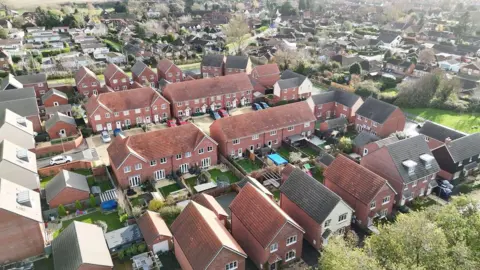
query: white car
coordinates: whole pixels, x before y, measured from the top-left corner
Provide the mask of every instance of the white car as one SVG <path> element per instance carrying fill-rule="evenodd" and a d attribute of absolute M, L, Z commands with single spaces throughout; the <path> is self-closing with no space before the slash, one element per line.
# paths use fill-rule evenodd
<path fill-rule="evenodd" d="M 73 160 L 71 156 L 56 156 L 50 159 L 50 165 L 55 165 L 67 163 L 72 161 Z"/>
<path fill-rule="evenodd" d="M 107 143 L 111 142 L 111 138 L 108 132 L 106 131 L 102 131 L 101 134 L 102 141 L 105 143 Z"/>

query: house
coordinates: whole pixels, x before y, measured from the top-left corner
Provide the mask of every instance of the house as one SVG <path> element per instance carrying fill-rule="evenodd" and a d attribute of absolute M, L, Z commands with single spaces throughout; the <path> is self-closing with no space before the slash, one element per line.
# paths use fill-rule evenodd
<path fill-rule="evenodd" d="M 35 93 L 35 90 L 31 87 L 26 88 L 22 88 L 14 91 L 0 91 L 0 111 L 8 109 L 17 114 L 31 121 L 35 132 L 42 132 L 42 127 L 39 115 L 39 110 Z"/>
<path fill-rule="evenodd" d="M 108 62 L 106 63 L 117 64 L 127 63 L 127 58 L 123 54 L 115 52 L 110 52 L 103 54 L 106 60 Z M 102 54 L 98 54 L 98 55 L 102 55 Z"/>
<path fill-rule="evenodd" d="M 248 150 L 252 151 L 265 146 L 276 148 L 280 147 L 282 141 L 299 137 L 308 137 L 313 134 L 316 119 L 309 105 L 305 102 L 297 102 L 290 104 L 274 107 L 267 109 L 229 117 L 216 120 L 210 127 L 210 133 L 213 139 L 217 141 L 220 153 L 225 156 L 236 156 L 241 157 Z"/>
<path fill-rule="evenodd" d="M 13 64 L 12 59 L 9 53 L 6 51 L 2 49 L 0 49 L 0 70 L 7 71 L 9 71 Z"/>
<path fill-rule="evenodd" d="M 330 58 L 332 62 L 333 61 L 338 62 L 342 68 L 348 69 L 351 66 L 356 63 L 360 64 L 362 67 L 369 63 L 368 62 L 368 61 L 356 55 L 354 56 L 347 56 L 340 54 L 336 54 L 338 55 L 335 55 Z"/>
<path fill-rule="evenodd" d="M 329 119 L 323 122 L 321 122 L 318 129 L 322 132 L 333 131 L 335 130 L 343 133 L 347 132 L 348 121 L 347 118 L 343 117 L 338 117 L 340 118 Z"/>
<path fill-rule="evenodd" d="M 402 37 L 396 33 L 382 32 L 380 34 L 377 39 L 378 43 L 378 46 L 382 46 L 387 48 L 391 48 L 398 47 L 400 44 L 402 40 Z"/>
<path fill-rule="evenodd" d="M 200 70 L 201 68 L 201 74 L 203 78 L 205 78 L 223 76 L 224 69 L 225 63 L 225 55 L 210 54 L 209 55 L 205 55 L 202 60 Z"/>
<path fill-rule="evenodd" d="M 57 112 L 45 122 L 45 130 L 49 135 L 50 139 L 55 139 L 68 137 L 78 135 L 77 125 L 74 118 L 70 116 L 64 114 L 60 112 Z"/>
<path fill-rule="evenodd" d="M 439 61 L 438 63 L 439 67 L 444 70 L 447 71 L 451 71 L 455 73 L 458 73 L 463 63 L 462 62 L 455 59 L 445 59 L 447 60 Z"/>
<path fill-rule="evenodd" d="M 474 171 L 478 170 L 478 162 L 480 158 L 480 133 L 475 133 L 454 139 L 450 138 L 446 138 L 444 144 L 437 148 L 432 150 L 433 155 L 439 164 L 441 170 L 438 175 L 448 180 L 455 180 L 461 177 L 465 177 L 469 175 Z"/>
<path fill-rule="evenodd" d="M 364 131 L 357 135 L 353 142 L 353 151 L 361 156 L 364 156 L 375 151 L 380 148 L 386 145 L 400 141 L 397 137 L 393 135 L 382 139 L 371 133 Z"/>
<path fill-rule="evenodd" d="M 415 68 L 415 64 L 411 62 L 400 59 L 395 59 L 391 58 L 386 61 L 386 63 L 385 68 L 391 70 L 395 73 L 403 75 L 411 75 L 413 72 Z"/>
<path fill-rule="evenodd" d="M 266 265 L 268 269 L 276 269 L 281 265 L 285 264 L 300 257 L 302 253 L 303 235 L 305 231 L 302 227 L 289 216 L 272 200 L 248 182 L 241 190 L 229 206 L 231 211 L 231 227 L 232 235 L 239 244 L 258 268 L 261 269 Z"/>
<path fill-rule="evenodd" d="M 253 98 L 253 87 L 247 74 L 241 73 L 232 75 L 210 78 L 206 78 L 169 84 L 164 87 L 163 94 L 172 104 L 172 117 L 191 116 L 197 114 L 201 114 L 222 108 L 234 108 L 244 106 L 250 104 Z"/>
<path fill-rule="evenodd" d="M 111 63 L 110 62 L 104 72 L 105 84 L 110 87 L 115 91 L 125 90 L 129 89 L 130 85 L 130 79 L 126 73 L 116 65 Z"/>
<path fill-rule="evenodd" d="M 45 251 L 46 239 L 45 227 L 42 216 L 41 202 L 39 193 L 5 179 L 0 176 L 0 226 L 4 233 L 0 234 L 0 240 L 2 244 L 0 247 L 0 263 L 3 264 L 20 261 L 32 257 L 43 255 Z"/>
<path fill-rule="evenodd" d="M 62 105 L 51 107 L 46 107 L 45 110 L 45 114 L 47 118 L 47 120 L 52 117 L 54 116 L 54 114 L 58 112 L 66 115 L 71 117 L 73 116 L 72 109 L 72 105 L 70 104 L 65 104 L 67 105 Z"/>
<path fill-rule="evenodd" d="M 372 227 L 374 219 L 384 218 L 390 215 L 394 204 L 394 200 L 396 193 L 392 186 L 388 182 L 387 180 L 378 175 L 345 156 L 340 154 L 335 159 L 329 167 L 324 172 L 324 184 L 333 192 L 339 196 L 355 210 L 354 219 L 355 223 L 365 228 Z"/>
<path fill-rule="evenodd" d="M 428 144 L 430 149 L 432 150 L 441 146 L 444 145 L 447 139 L 453 141 L 462 137 L 466 136 L 467 134 L 461 132 L 439 124 L 434 122 L 429 121 L 425 121 L 422 126 L 418 132 L 419 134 L 423 135 L 425 140 Z"/>
<path fill-rule="evenodd" d="M 152 179 L 158 181 L 166 178 L 166 176 L 179 171 L 182 173 L 187 173 L 191 167 L 198 166 L 202 168 L 207 168 L 217 163 L 217 143 L 192 123 L 180 126 L 143 133 L 125 138 L 116 137 L 107 149 L 112 169 L 120 185 L 124 188 L 131 186 L 137 186 L 146 181 Z"/>
<path fill-rule="evenodd" d="M 4 39 L 0 40 L 0 48 L 9 53 L 12 55 L 22 54 L 21 48 L 22 50 L 23 46 L 23 39 Z"/>
<path fill-rule="evenodd" d="M 266 64 L 264 65 L 260 65 L 256 66 L 252 69 L 251 76 L 263 86 L 266 88 L 271 89 L 273 88 L 275 84 L 280 78 L 280 71 L 277 64 Z"/>
<path fill-rule="evenodd" d="M 157 87 L 158 82 L 158 78 L 156 73 L 149 67 L 144 63 L 141 61 L 137 61 L 133 66 L 131 69 L 133 82 L 134 81 L 135 81 L 144 86 L 148 86 Z"/>
<path fill-rule="evenodd" d="M 89 199 L 90 191 L 86 176 L 70 171 L 62 169 L 59 173 L 48 182 L 45 188 L 46 199 L 48 204 L 51 208 L 57 208 L 60 204 L 64 205 L 73 204 L 77 201 L 81 201 Z"/>
<path fill-rule="evenodd" d="M 195 202 L 190 202 L 183 210 L 173 223 L 171 227 L 174 239 L 174 253 L 182 269 L 205 269 L 210 270 L 221 269 L 234 270 L 232 269 L 244 270 L 247 256 L 244 251 L 235 240 L 212 211 Z"/>
<path fill-rule="evenodd" d="M 227 227 L 227 223 L 228 215 L 226 211 L 223 208 L 215 199 L 215 198 L 210 195 L 204 193 L 200 193 L 192 200 L 212 211 L 220 222 L 226 227 Z"/>
<path fill-rule="evenodd" d="M 111 131 L 115 129 L 121 129 L 146 123 L 157 123 L 170 117 L 170 103 L 162 96 L 152 88 L 148 87 L 132 89 L 120 92 L 112 92 L 102 93 L 97 96 L 92 95 L 85 106 L 89 124 L 93 128 L 94 132 L 100 132 L 104 130 Z"/>
<path fill-rule="evenodd" d="M 0 86 L 0 91 L 8 90 L 12 90 L 24 88 L 22 83 L 19 82 L 15 77 L 15 76 L 10 73 L 8 73 L 6 77 L 2 79 Z"/>
<path fill-rule="evenodd" d="M 69 104 L 68 103 L 68 97 L 65 93 L 55 89 L 52 89 L 47 92 L 41 97 L 42 103 L 45 107 L 50 107 Z"/>
<path fill-rule="evenodd" d="M 279 80 L 275 83 L 274 88 L 273 94 L 281 99 L 286 101 L 289 100 L 305 99 L 311 96 L 312 87 L 312 83 L 307 77 L 289 70 L 285 70 L 282 74 Z"/>
<path fill-rule="evenodd" d="M 424 136 L 415 136 L 390 144 L 388 144 L 377 150 L 363 157 L 360 162 L 361 165 L 379 175 L 387 180 L 397 193 L 395 200 L 397 205 L 403 205 L 407 202 L 419 197 L 430 194 L 433 187 L 436 184 L 435 179 L 437 174 L 440 170 L 439 166 L 423 137 Z"/>
<path fill-rule="evenodd" d="M 83 269 L 100 270 L 113 269 L 113 263 L 103 233 L 102 228 L 96 225 L 77 221 L 74 221 L 64 229 L 52 243 L 52 249 L 54 269 Z"/>
<path fill-rule="evenodd" d="M 82 53 L 87 54 L 106 54 L 110 51 L 107 45 L 103 43 L 98 42 L 94 42 L 92 43 L 80 43 L 80 48 L 81 46 Z"/>
<path fill-rule="evenodd" d="M 35 74 L 19 76 L 16 76 L 15 79 L 22 84 L 24 88 L 31 87 L 33 87 L 35 91 L 36 96 L 38 99 L 45 94 L 48 90 L 49 89 L 47 81 L 47 75 L 44 73 L 38 73 L 40 74 Z"/>
<path fill-rule="evenodd" d="M 280 208 L 305 230 L 304 238 L 316 249 L 323 247 L 328 243 L 329 236 L 335 234 L 341 234 L 349 229 L 351 222 L 353 209 L 331 190 L 318 181 L 301 170 L 291 165 L 287 165 L 282 172 L 282 183 L 280 187 Z"/>
<path fill-rule="evenodd" d="M 33 190 L 39 190 L 40 185 L 39 182 L 39 177 L 37 171 L 37 163 L 35 154 L 7 140 L 0 141 L 0 178 L 4 178 L 17 184 Z"/>
<path fill-rule="evenodd" d="M 143 242 L 143 236 L 137 224 L 134 224 L 115 230 L 108 232 L 104 234 L 107 245 L 109 250 L 111 254 L 115 254 L 122 250 L 128 249 L 133 245 Z"/>
<path fill-rule="evenodd" d="M 402 111 L 398 107 L 371 97 L 368 97 L 356 112 L 355 125 L 357 131 L 360 132 L 364 130 L 374 134 L 382 138 L 386 137 L 397 131 L 403 131 L 406 123 L 406 118 Z"/>
<path fill-rule="evenodd" d="M 314 110 L 314 114 L 318 120 L 323 121 L 333 118 L 343 117 L 347 119 L 349 123 L 353 123 L 355 120 L 355 114 L 359 107 L 363 104 L 363 100 L 357 95 L 352 93 L 331 87 L 328 92 L 325 92 L 311 96 L 315 105 Z"/>
<path fill-rule="evenodd" d="M 89 69 L 85 67 L 82 67 L 76 72 L 75 77 L 75 82 L 77 87 L 77 91 L 81 94 L 89 97 L 92 95 L 98 95 L 99 91 L 101 87 L 100 82 L 94 73 Z"/>
<path fill-rule="evenodd" d="M 31 149 L 35 148 L 35 144 L 33 126 L 32 122 L 8 109 L 3 109 L 5 110 L 0 110 L 0 141 L 7 140 L 20 147 L 24 149 Z"/>
<path fill-rule="evenodd" d="M 436 67 L 421 63 L 416 63 L 412 74 L 410 75 L 419 78 L 423 77 L 429 74 L 436 69 Z"/>
<path fill-rule="evenodd" d="M 173 248 L 173 236 L 164 220 L 162 218 L 158 213 L 148 210 L 137 219 L 137 223 L 140 230 L 147 245 L 149 250 L 156 254 L 159 252 L 167 252 Z"/>
<path fill-rule="evenodd" d="M 226 57 L 224 71 L 224 75 L 227 75 L 239 73 L 243 73 L 250 74 L 252 70 L 252 64 L 250 58 L 247 56 L 236 56 L 230 55 Z"/>
<path fill-rule="evenodd" d="M 461 67 L 459 71 L 460 74 L 464 74 L 473 76 L 480 77 L 480 68 L 478 64 L 473 62 L 471 63 L 470 63 Z"/>
<path fill-rule="evenodd" d="M 158 62 L 157 67 L 157 75 L 159 80 L 162 79 L 171 83 L 183 81 L 183 73 L 181 69 L 168 59 L 163 59 Z"/>

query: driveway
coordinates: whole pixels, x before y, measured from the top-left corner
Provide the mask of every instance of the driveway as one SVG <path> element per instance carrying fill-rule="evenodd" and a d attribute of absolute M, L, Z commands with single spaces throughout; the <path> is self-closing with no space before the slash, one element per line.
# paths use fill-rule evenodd
<path fill-rule="evenodd" d="M 98 157 L 95 151 L 95 149 L 88 149 L 86 150 L 73 153 L 65 153 L 62 155 L 70 156 L 72 157 L 72 161 L 84 160 L 89 161 L 87 160 L 93 161 L 97 159 Z M 50 161 L 51 157 L 43 159 L 37 160 L 37 168 L 42 168 L 50 166 Z"/>

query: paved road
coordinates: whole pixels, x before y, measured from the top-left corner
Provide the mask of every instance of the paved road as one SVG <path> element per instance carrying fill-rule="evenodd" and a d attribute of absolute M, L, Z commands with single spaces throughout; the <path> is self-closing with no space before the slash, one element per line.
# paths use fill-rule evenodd
<path fill-rule="evenodd" d="M 72 161 L 84 160 L 89 161 L 93 161 L 98 159 L 98 155 L 95 150 L 96 149 L 88 149 L 86 150 L 74 153 L 66 153 L 64 154 L 72 157 Z M 37 166 L 38 168 L 42 168 L 50 166 L 50 158 L 44 158 L 46 159 L 37 160 Z"/>

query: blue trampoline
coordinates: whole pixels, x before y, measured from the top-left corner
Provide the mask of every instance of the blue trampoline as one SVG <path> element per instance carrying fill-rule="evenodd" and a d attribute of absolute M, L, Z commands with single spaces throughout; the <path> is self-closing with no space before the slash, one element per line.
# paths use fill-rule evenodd
<path fill-rule="evenodd" d="M 275 165 L 283 165 L 288 163 L 288 161 L 278 154 L 270 154 L 272 155 L 268 155 L 268 158 L 273 161 Z"/>
<path fill-rule="evenodd" d="M 108 201 L 102 202 L 101 204 L 101 208 L 104 210 L 113 210 L 117 208 L 118 204 L 115 200 L 110 200 Z"/>

